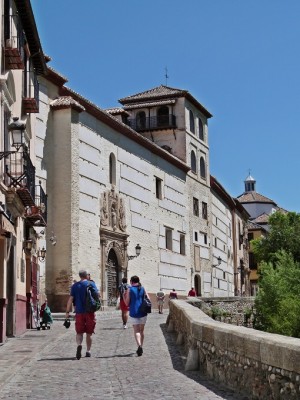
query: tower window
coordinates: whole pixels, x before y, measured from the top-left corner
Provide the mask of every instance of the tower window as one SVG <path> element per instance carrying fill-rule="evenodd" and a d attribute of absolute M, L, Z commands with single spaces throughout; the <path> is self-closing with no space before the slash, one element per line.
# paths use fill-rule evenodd
<path fill-rule="evenodd" d="M 161 199 L 162 199 L 162 181 L 161 179 L 156 177 L 155 179 L 156 181 L 156 198 Z"/>
<path fill-rule="evenodd" d="M 194 151 L 192 149 L 191 154 L 191 168 L 192 172 L 197 173 L 196 162 L 196 156 Z"/>
<path fill-rule="evenodd" d="M 202 203 L 202 218 L 207 220 L 207 203 L 203 202 Z"/>
<path fill-rule="evenodd" d="M 162 106 L 164 107 L 160 107 L 157 111 L 157 125 L 160 126 L 168 126 L 169 124 L 169 110 L 167 106 Z"/>
<path fill-rule="evenodd" d="M 199 137 L 200 140 L 204 141 L 204 130 L 202 121 L 199 117 L 198 119 L 198 123 Z"/>
<path fill-rule="evenodd" d="M 189 119 L 190 131 L 193 133 L 195 133 L 195 125 L 193 112 L 190 109 L 189 111 Z"/>
<path fill-rule="evenodd" d="M 193 198 L 193 215 L 198 216 L 199 216 L 199 200 L 197 198 Z"/>
<path fill-rule="evenodd" d="M 185 236 L 184 234 L 180 234 L 180 254 L 185 255 Z"/>
<path fill-rule="evenodd" d="M 110 184 L 116 185 L 116 159 L 114 154 L 112 153 L 111 152 L 109 159 L 109 180 Z"/>
<path fill-rule="evenodd" d="M 201 157 L 200 160 L 200 174 L 201 178 L 206 179 L 206 172 L 205 161 L 203 157 Z"/>
<path fill-rule="evenodd" d="M 168 228 L 166 228 L 165 231 L 166 245 L 166 249 L 171 250 L 172 250 L 172 229 Z"/>

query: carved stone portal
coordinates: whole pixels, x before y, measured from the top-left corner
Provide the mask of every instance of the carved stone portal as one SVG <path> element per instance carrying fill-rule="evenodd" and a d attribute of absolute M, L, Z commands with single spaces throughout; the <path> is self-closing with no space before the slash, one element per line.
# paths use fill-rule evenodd
<path fill-rule="evenodd" d="M 128 263 L 127 255 L 128 237 L 126 230 L 125 202 L 116 191 L 114 186 L 112 186 L 111 190 L 105 192 L 101 195 L 100 212 L 100 232 L 101 254 L 101 294 L 105 304 L 109 305 L 113 305 L 116 300 L 116 294 L 118 285 L 121 283 L 121 278 L 126 274 Z"/>
<path fill-rule="evenodd" d="M 101 205 L 100 220 L 101 226 L 112 229 L 114 231 L 118 230 L 122 232 L 126 232 L 126 221 L 124 201 L 115 190 L 113 185 L 111 191 L 104 192 L 101 197 Z"/>

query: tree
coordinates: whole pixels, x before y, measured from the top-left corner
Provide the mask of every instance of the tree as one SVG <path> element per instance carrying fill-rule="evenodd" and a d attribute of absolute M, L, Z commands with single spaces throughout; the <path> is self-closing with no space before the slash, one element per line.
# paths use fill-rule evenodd
<path fill-rule="evenodd" d="M 262 262 L 259 271 L 260 275 L 259 282 L 259 291 L 255 301 L 255 308 L 256 312 L 254 324 L 254 328 L 268 332 L 280 334 L 300 338 L 300 272 L 299 263 L 293 259 L 293 255 L 283 251 L 273 254 L 273 261 L 268 263 Z"/>
<path fill-rule="evenodd" d="M 282 249 L 293 256 L 294 260 L 300 262 L 300 214 L 292 212 L 285 213 L 278 211 L 269 216 L 268 222 L 270 229 L 267 236 L 256 239 L 251 242 L 254 253 L 258 262 L 264 261 L 267 262 L 273 261 L 276 253 Z"/>

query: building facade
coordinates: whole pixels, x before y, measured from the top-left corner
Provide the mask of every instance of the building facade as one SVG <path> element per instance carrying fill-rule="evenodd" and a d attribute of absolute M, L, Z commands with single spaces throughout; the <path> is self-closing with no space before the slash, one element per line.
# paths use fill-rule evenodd
<path fill-rule="evenodd" d="M 5 341 L 6 337 L 18 335 L 22 333 L 33 324 L 33 318 L 36 314 L 39 300 L 39 288 L 40 276 L 43 272 L 42 263 L 44 254 L 37 230 L 45 228 L 47 200 L 45 190 L 45 176 L 36 170 L 36 149 L 38 145 L 35 128 L 35 119 L 39 109 L 39 99 L 38 76 L 45 73 L 46 65 L 32 11 L 30 1 L 2 0 L 0 4 L 1 12 L 1 39 L 2 49 L 0 57 L 1 76 L 0 81 L 0 93 L 1 97 L 0 110 L 0 176 L 0 286 L 0 342 Z"/>

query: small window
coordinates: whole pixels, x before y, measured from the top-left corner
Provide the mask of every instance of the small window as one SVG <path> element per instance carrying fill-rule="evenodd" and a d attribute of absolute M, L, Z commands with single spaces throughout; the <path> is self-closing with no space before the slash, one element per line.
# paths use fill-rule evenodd
<path fill-rule="evenodd" d="M 157 126 L 168 126 L 169 124 L 169 110 L 167 106 L 162 106 L 164 107 L 160 107 L 157 111 Z"/>
<path fill-rule="evenodd" d="M 166 244 L 166 249 L 171 250 L 172 250 L 172 229 L 166 228 L 165 232 Z"/>
<path fill-rule="evenodd" d="M 109 159 L 109 180 L 110 184 L 116 185 L 116 159 L 114 154 L 112 153 L 111 152 Z"/>
<path fill-rule="evenodd" d="M 161 199 L 162 199 L 162 187 L 163 181 L 159 178 L 156 177 L 155 179 L 156 181 L 156 198 Z"/>
<path fill-rule="evenodd" d="M 249 232 L 248 235 L 248 240 L 249 242 L 254 239 L 254 235 L 253 232 Z"/>
<path fill-rule="evenodd" d="M 214 241 L 214 245 L 217 249 L 217 238 L 215 238 Z"/>
<path fill-rule="evenodd" d="M 146 115 L 145 111 L 141 111 L 137 113 L 136 122 L 137 131 L 138 130 L 145 129 L 146 127 Z"/>
<path fill-rule="evenodd" d="M 198 119 L 198 123 L 199 135 L 199 139 L 203 141 L 204 141 L 204 132 L 202 120 L 199 117 Z"/>
<path fill-rule="evenodd" d="M 198 242 L 198 232 L 195 231 L 194 234 L 194 238 L 195 242 Z"/>
<path fill-rule="evenodd" d="M 204 244 L 208 245 L 207 244 L 207 235 L 205 232 L 203 235 L 204 240 Z"/>
<path fill-rule="evenodd" d="M 190 109 L 189 111 L 189 115 L 190 131 L 193 133 L 195 133 L 195 125 L 193 112 Z"/>
<path fill-rule="evenodd" d="M 202 203 L 202 218 L 207 220 L 207 203 L 203 202 Z"/>
<path fill-rule="evenodd" d="M 192 172 L 197 173 L 196 160 L 196 156 L 194 151 L 192 149 L 191 154 L 191 168 Z"/>
<path fill-rule="evenodd" d="M 185 236 L 184 234 L 180 234 L 180 254 L 185 255 Z"/>
<path fill-rule="evenodd" d="M 193 198 L 193 215 L 198 216 L 199 216 L 199 200 L 197 198 Z"/>
<path fill-rule="evenodd" d="M 201 157 L 200 160 L 200 174 L 201 178 L 206 179 L 206 172 L 205 161 L 203 157 Z"/>

